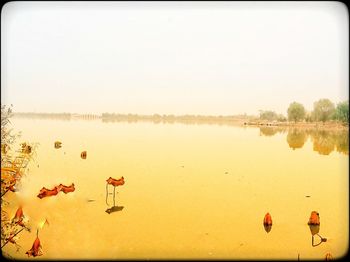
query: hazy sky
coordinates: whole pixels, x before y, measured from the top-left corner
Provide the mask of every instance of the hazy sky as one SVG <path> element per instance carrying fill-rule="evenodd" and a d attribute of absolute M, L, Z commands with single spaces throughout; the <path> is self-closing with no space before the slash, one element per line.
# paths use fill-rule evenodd
<path fill-rule="evenodd" d="M 149 114 L 220 114 L 225 115 L 245 113 L 258 114 L 258 109 L 271 110 L 285 114 L 290 103 L 296 101 L 304 104 L 307 110 L 312 110 L 313 102 L 321 98 L 329 98 L 335 103 L 348 99 L 349 44 L 348 40 L 349 20 L 346 5 L 336 2 L 153 2 L 9 2 L 2 8 L 1 19 L 1 104 L 14 104 L 14 112 L 61 112 L 94 113 L 111 112 Z"/>

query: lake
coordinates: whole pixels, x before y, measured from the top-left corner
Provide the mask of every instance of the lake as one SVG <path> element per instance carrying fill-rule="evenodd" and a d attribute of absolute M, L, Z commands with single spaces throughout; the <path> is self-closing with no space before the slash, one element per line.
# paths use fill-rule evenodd
<path fill-rule="evenodd" d="M 18 253 L 13 245 L 8 245 L 3 249 L 16 259 L 27 259 L 26 251 L 30 249 L 36 236 L 36 229 L 39 223 L 46 219 L 50 222 L 38 232 L 43 248 L 43 255 L 34 259 L 227 259 L 307 259 L 323 259 L 329 251 L 335 259 L 346 254 L 349 244 L 349 172 L 348 131 L 332 131 L 215 125 L 203 124 L 167 124 L 147 122 L 104 122 L 100 120 L 61 120 L 12 118 L 12 125 L 15 132 L 22 131 L 22 136 L 17 142 L 25 141 L 38 144 L 34 158 L 29 165 L 18 192 L 9 194 L 6 199 L 12 203 L 6 208 L 12 217 L 19 203 L 23 203 L 24 214 L 29 220 L 32 230 L 21 234 L 18 243 L 21 247 Z M 75 184 L 76 192 L 40 199 L 36 196 L 42 187 L 51 188 L 61 183 L 66 185 Z M 320 213 L 320 225 L 319 234 L 328 240 L 318 245 L 320 238 L 314 235 L 314 247 L 308 221 L 313 210 Z M 116 178 L 125 177 L 125 185 L 116 187 L 114 212 L 106 212 L 114 206 L 112 185 L 106 187 L 106 180 L 110 177 Z M 273 224 L 270 232 L 265 231 L 262 220 L 268 211 L 272 215 Z M 62 141 L 62 147 L 58 149 L 54 147 L 54 141 Z M 80 158 L 81 151 L 87 151 L 87 159 Z"/>

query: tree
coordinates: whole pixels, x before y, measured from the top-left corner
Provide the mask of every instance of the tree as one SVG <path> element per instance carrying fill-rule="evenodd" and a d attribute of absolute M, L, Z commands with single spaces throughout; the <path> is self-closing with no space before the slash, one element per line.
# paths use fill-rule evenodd
<path fill-rule="evenodd" d="M 260 110 L 260 119 L 263 120 L 267 120 L 271 121 L 277 119 L 277 114 L 273 111 L 268 111 Z"/>
<path fill-rule="evenodd" d="M 285 116 L 281 114 L 280 113 L 277 117 L 277 121 L 281 122 L 285 122 L 287 120 Z"/>
<path fill-rule="evenodd" d="M 290 104 L 288 110 L 287 109 L 288 116 L 288 120 L 291 121 L 291 120 L 295 122 L 302 120 L 305 118 L 305 109 L 303 105 L 299 103 L 295 102 L 294 102 Z"/>
<path fill-rule="evenodd" d="M 349 102 L 347 101 L 345 101 L 338 104 L 337 103 L 336 112 L 336 119 L 340 121 L 349 123 Z"/>
<path fill-rule="evenodd" d="M 306 112 L 305 115 L 305 121 L 308 122 L 312 122 L 312 116 L 311 112 Z"/>
<path fill-rule="evenodd" d="M 322 121 L 323 123 L 328 120 L 334 115 L 335 111 L 335 107 L 333 103 L 328 99 L 321 99 L 314 103 L 314 107 L 313 116 L 316 121 Z"/>

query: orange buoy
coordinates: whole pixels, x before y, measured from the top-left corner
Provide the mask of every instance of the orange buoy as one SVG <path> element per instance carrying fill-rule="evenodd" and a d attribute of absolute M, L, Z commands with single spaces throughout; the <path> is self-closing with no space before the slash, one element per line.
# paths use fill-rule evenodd
<path fill-rule="evenodd" d="M 264 218 L 263 223 L 265 225 L 270 225 L 268 226 L 272 225 L 272 219 L 270 214 L 268 213 L 267 212 Z"/>
<path fill-rule="evenodd" d="M 315 211 L 312 211 L 308 222 L 308 225 L 320 225 L 320 222 L 319 213 Z"/>

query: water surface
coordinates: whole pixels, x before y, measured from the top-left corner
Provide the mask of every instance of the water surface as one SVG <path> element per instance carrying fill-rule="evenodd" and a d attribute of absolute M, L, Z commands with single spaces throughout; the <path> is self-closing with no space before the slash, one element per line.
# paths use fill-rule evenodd
<path fill-rule="evenodd" d="M 23 212 L 30 220 L 32 233 L 23 232 L 18 242 L 22 248 L 18 253 L 10 244 L 3 249 L 18 259 L 24 259 L 34 240 L 38 223 L 46 218 L 51 223 L 39 232 L 44 254 L 34 259 L 83 259 L 168 258 L 289 259 L 313 259 L 324 259 L 326 253 L 331 252 L 334 258 L 342 256 L 347 252 L 349 231 L 348 186 L 348 131 L 333 131 L 243 127 L 235 126 L 138 123 L 71 120 L 12 119 L 13 127 L 22 133 L 21 141 L 39 142 L 34 162 L 30 162 L 28 174 L 23 179 L 20 191 L 6 198 L 13 202 L 7 209 L 13 215 L 19 202 L 24 202 Z M 321 223 L 319 234 L 329 240 L 313 248 L 311 233 L 307 223 L 312 210 L 319 211 Z M 67 194 L 60 193 L 55 197 L 40 199 L 35 196 L 43 186 L 49 188 L 62 183 L 68 185 L 73 182 L 76 188 L 75 192 Z M 125 185 L 116 188 L 115 208 L 112 194 L 108 194 L 106 203 L 106 179 L 110 177 L 125 177 Z M 268 234 L 261 223 L 266 212 L 271 214 L 273 221 L 272 229 Z M 53 143 L 58 140 L 62 142 L 62 148 L 56 150 Z M 87 150 L 87 159 L 80 159 L 80 152 Z M 109 187 L 109 193 L 113 193 L 113 188 Z"/>

